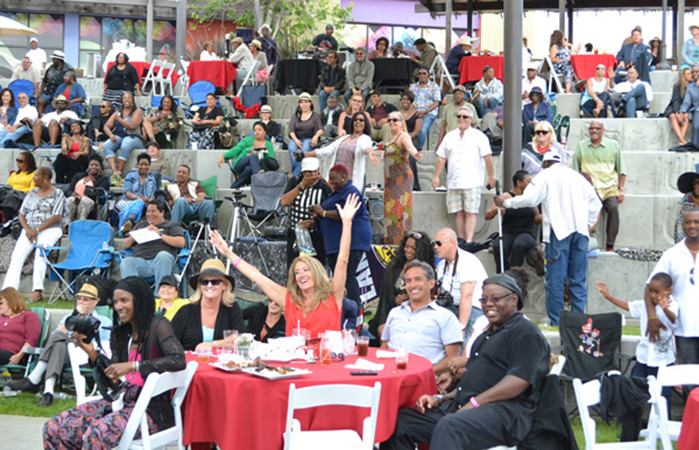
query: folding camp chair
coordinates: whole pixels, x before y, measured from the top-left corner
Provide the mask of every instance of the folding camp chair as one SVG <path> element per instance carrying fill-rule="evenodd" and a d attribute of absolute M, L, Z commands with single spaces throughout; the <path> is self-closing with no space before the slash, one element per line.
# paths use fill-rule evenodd
<path fill-rule="evenodd" d="M 50 276 L 53 281 L 60 280 L 63 287 L 57 296 L 56 292 L 59 288 L 60 282 L 55 285 L 48 304 L 52 304 L 67 293 L 72 296 L 74 290 L 73 287 L 78 277 L 89 272 L 94 272 L 100 274 L 106 278 L 111 264 L 114 234 L 109 224 L 105 222 L 88 220 L 81 220 L 70 223 L 69 234 L 70 247 L 48 247 L 47 251 L 54 249 L 69 249 L 68 254 L 63 262 L 54 264 L 47 260 L 51 272 Z M 72 275 L 72 281 L 68 282 L 61 274 L 65 271 L 69 271 Z M 46 251 L 41 252 L 46 256 Z"/>
<path fill-rule="evenodd" d="M 188 105 L 183 104 L 186 116 L 188 119 L 192 119 L 199 108 L 206 105 L 206 98 L 209 93 L 214 94 L 216 90 L 215 85 L 208 81 L 202 80 L 194 83 L 189 86 L 188 94 L 192 103 Z"/>
<path fill-rule="evenodd" d="M 231 241 L 238 237 L 244 236 L 258 238 L 263 236 L 263 227 L 269 226 L 269 222 L 279 219 L 277 226 L 281 226 L 285 213 L 281 204 L 281 200 L 288 178 L 287 173 L 277 172 L 262 172 L 252 176 L 251 183 L 251 194 L 253 202 L 253 206 L 246 205 L 239 202 L 240 210 L 237 218 L 235 214 L 231 218 L 230 232 L 229 236 Z M 243 233 L 245 226 L 250 230 L 248 234 Z M 241 227 L 236 219 L 242 219 L 243 223 Z M 257 225 L 252 224 L 257 221 Z"/>
<path fill-rule="evenodd" d="M 8 89 L 13 92 L 15 98 L 16 100 L 20 93 L 26 93 L 29 99 L 29 103 L 33 105 L 35 102 L 34 94 L 35 88 L 34 84 L 29 80 L 15 80 L 8 85 Z"/>
<path fill-rule="evenodd" d="M 50 312 L 48 309 L 40 307 L 30 307 L 30 310 L 38 315 L 40 322 L 40 335 L 38 341 L 38 347 L 23 347 L 23 351 L 28 357 L 26 365 L 11 365 L 9 364 L 0 366 L 0 374 L 6 370 L 12 375 L 21 375 L 26 378 L 32 369 L 36 366 L 38 359 L 37 359 L 46 343 L 48 335 L 50 322 Z"/>

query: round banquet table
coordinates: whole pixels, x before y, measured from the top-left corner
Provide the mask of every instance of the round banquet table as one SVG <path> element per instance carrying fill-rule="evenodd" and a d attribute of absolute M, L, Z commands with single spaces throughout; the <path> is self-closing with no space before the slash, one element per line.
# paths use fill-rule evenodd
<path fill-rule="evenodd" d="M 413 407 L 414 402 L 423 394 L 433 394 L 437 392 L 435 378 L 431 363 L 427 359 L 411 354 L 407 369 L 402 371 L 396 371 L 394 359 L 379 359 L 375 357 L 376 348 L 370 348 L 367 360 L 384 364 L 384 369 L 375 376 L 352 376 L 345 365 L 354 363 L 358 356 L 351 356 L 340 362 L 334 362 L 329 365 L 298 363 L 270 363 L 276 366 L 286 366 L 310 370 L 314 373 L 292 379 L 280 380 L 270 380 L 244 373 L 227 373 L 207 364 L 200 364 L 189 388 L 184 404 L 184 444 L 215 442 L 221 449 L 270 450 L 283 448 L 283 435 L 285 428 L 289 386 L 292 382 L 299 388 L 329 384 L 347 384 L 371 386 L 378 381 L 382 384 L 375 441 L 380 442 L 389 438 L 393 432 L 399 408 Z M 361 436 L 363 419 L 369 415 L 369 409 L 343 406 L 326 406 L 297 412 L 295 416 L 301 423 L 303 430 L 355 429 Z M 194 444 L 191 449 L 209 449 L 208 445 Z M 187 361 L 197 360 L 195 356 L 187 353 Z"/>
<path fill-rule="evenodd" d="M 610 54 L 587 54 L 583 55 L 571 55 L 571 64 L 578 79 L 582 80 L 591 78 L 595 76 L 597 65 L 602 64 L 607 68 L 615 68 L 617 62 L 615 56 Z"/>
<path fill-rule="evenodd" d="M 504 60 L 503 56 L 471 56 L 467 57 L 462 57 L 459 66 L 460 80 L 459 84 L 463 85 L 468 82 L 473 81 L 477 81 L 483 78 L 483 70 L 486 65 L 493 67 L 494 71 L 495 77 L 501 81 L 503 80 L 504 64 Z"/>
<path fill-rule="evenodd" d="M 190 86 L 195 82 L 203 80 L 212 82 L 215 87 L 225 90 L 233 81 L 237 74 L 236 66 L 230 62 L 222 60 L 216 61 L 191 61 L 187 70 Z"/>
<path fill-rule="evenodd" d="M 695 388 L 689 395 L 686 402 L 683 417 L 681 430 L 677 445 L 678 450 L 699 450 L 699 389 Z"/>

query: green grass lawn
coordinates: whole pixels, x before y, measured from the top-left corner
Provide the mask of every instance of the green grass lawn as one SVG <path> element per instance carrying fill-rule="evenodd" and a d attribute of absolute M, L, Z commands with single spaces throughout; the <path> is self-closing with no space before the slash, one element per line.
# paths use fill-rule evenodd
<path fill-rule="evenodd" d="M 38 404 L 40 397 L 34 394 L 24 392 L 15 397 L 0 397 L 0 415 L 13 415 L 35 417 L 43 417 L 50 418 L 60 413 L 76 406 L 76 398 L 60 399 L 56 396 L 52 405 L 48 407 L 39 407 Z"/>

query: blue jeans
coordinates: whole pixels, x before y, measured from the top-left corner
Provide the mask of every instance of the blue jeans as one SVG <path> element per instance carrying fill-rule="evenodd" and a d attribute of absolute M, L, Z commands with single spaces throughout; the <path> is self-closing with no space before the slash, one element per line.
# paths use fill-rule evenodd
<path fill-rule="evenodd" d="M 423 149 L 430 129 L 433 123 L 437 119 L 437 114 L 430 113 L 426 115 L 422 118 L 422 128 L 418 136 L 420 143 L 420 148 Z"/>
<path fill-rule="evenodd" d="M 349 104 L 349 101 L 353 94 L 353 92 L 351 88 L 345 92 L 344 97 L 347 104 Z M 361 91 L 361 95 L 366 99 L 369 94 L 371 90 L 371 88 L 366 88 L 362 90 Z M 324 108 L 320 110 L 324 112 Z"/>
<path fill-rule="evenodd" d="M 332 92 L 329 95 L 322 87 L 319 92 L 319 102 L 320 110 L 321 112 L 325 110 L 327 106 L 327 99 L 329 96 L 336 97 L 340 96 L 341 92 L 340 90 L 336 89 Z"/>
<path fill-rule="evenodd" d="M 123 259 L 120 270 L 122 279 L 131 276 L 136 276 L 144 278 L 155 277 L 155 290 L 157 295 L 158 288 L 161 280 L 164 276 L 173 274 L 173 269 L 176 258 L 171 253 L 164 251 L 160 251 L 153 259 L 147 260 L 143 258 L 130 256 Z"/>
<path fill-rule="evenodd" d="M 236 189 L 250 183 L 252 175 L 253 175 L 261 171 L 261 166 L 260 161 L 257 155 L 253 154 L 241 158 L 236 164 L 234 169 L 239 174 L 234 182 L 231 186 L 231 189 Z"/>
<path fill-rule="evenodd" d="M 635 88 L 629 92 L 625 94 L 622 98 L 626 103 L 626 118 L 636 118 L 636 111 L 644 108 L 648 106 L 645 86 L 640 85 Z"/>
<path fill-rule="evenodd" d="M 208 217 L 209 221 L 212 222 L 215 208 L 214 200 L 204 199 L 201 203 L 193 202 L 189 203 L 185 198 L 181 197 L 174 201 L 171 213 L 171 221 L 177 223 L 181 223 L 182 219 L 190 217 L 198 216 L 202 219 Z"/>
<path fill-rule="evenodd" d="M 133 136 L 128 136 L 124 137 L 116 136 L 117 142 L 112 142 L 110 138 L 103 144 L 103 148 L 105 155 L 105 159 L 114 158 L 117 151 L 119 151 L 119 155 L 118 159 L 127 161 L 131 152 L 135 149 L 143 149 L 143 143 L 140 138 Z"/>
<path fill-rule="evenodd" d="M 15 130 L 14 132 L 9 133 L 4 129 L 0 131 L 0 148 L 5 148 L 4 143 L 9 140 L 16 141 L 26 134 L 33 132 L 30 128 L 24 125 Z"/>
<path fill-rule="evenodd" d="M 301 169 L 302 165 L 301 162 L 297 162 L 294 157 L 294 153 L 299 150 L 299 147 L 293 139 L 290 139 L 288 145 L 288 149 L 292 167 L 292 176 L 299 176 L 301 173 Z M 300 139 L 302 143 L 302 147 L 300 150 L 304 153 L 307 153 L 315 149 L 311 145 L 312 138 L 305 139 Z"/>
<path fill-rule="evenodd" d="M 461 351 L 463 351 L 472 333 L 474 324 L 477 319 L 484 315 L 481 309 L 474 306 L 471 307 L 471 312 L 467 326 L 464 333 L 464 339 L 461 347 Z M 459 305 L 452 305 L 449 309 L 459 319 Z M 479 301 L 479 299 L 472 299 L 472 301 Z"/>
<path fill-rule="evenodd" d="M 492 97 L 488 98 L 487 105 L 484 97 L 482 94 L 476 99 L 476 104 L 475 106 L 477 110 L 479 117 L 483 117 L 486 113 L 491 112 L 501 104 L 500 101 Z"/>
<path fill-rule="evenodd" d="M 557 326 L 559 322 L 559 312 L 564 309 L 564 286 L 567 277 L 572 311 L 584 313 L 587 298 L 586 287 L 587 253 L 589 238 L 577 232 L 572 233 L 563 240 L 559 240 L 551 229 L 549 242 L 546 246 L 545 256 L 546 260 L 546 306 L 551 325 Z"/>

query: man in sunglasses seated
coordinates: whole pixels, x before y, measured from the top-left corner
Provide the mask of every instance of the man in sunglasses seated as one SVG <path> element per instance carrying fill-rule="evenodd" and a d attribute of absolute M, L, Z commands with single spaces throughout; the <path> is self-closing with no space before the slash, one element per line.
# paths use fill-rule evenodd
<path fill-rule="evenodd" d="M 65 126 L 68 121 L 78 121 L 79 117 L 75 112 L 69 109 L 70 105 L 66 97 L 62 94 L 53 99 L 52 106 L 57 110 L 43 115 L 40 119 L 33 121 L 33 131 L 34 145 L 39 148 L 42 144 L 42 141 L 49 142 L 52 147 L 60 142 L 61 134 L 70 134 L 69 127 Z"/>
<path fill-rule="evenodd" d="M 425 357 L 431 361 L 436 375 L 448 370 L 448 365 L 451 359 L 458 356 L 463 339 L 460 324 L 453 313 L 432 301 L 432 292 L 436 282 L 434 269 L 427 263 L 416 260 L 408 264 L 405 274 L 405 284 L 408 300 L 391 310 L 387 318 L 381 337 L 381 347 L 396 350 L 401 348 L 409 352 Z"/>
<path fill-rule="evenodd" d="M 124 250 L 133 249 L 133 255 L 124 258 L 120 267 L 122 279 L 131 276 L 138 276 L 144 278 L 155 277 L 156 294 L 162 278 L 173 273 L 178 252 L 186 244 L 183 230 L 179 223 L 165 220 L 165 204 L 159 200 L 152 200 L 147 204 L 146 219 L 139 221 L 134 227 L 130 234 L 123 242 Z M 144 233 L 145 229 L 151 233 Z"/>

